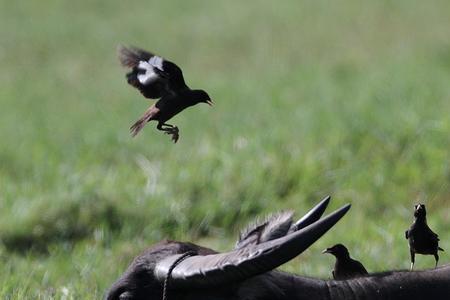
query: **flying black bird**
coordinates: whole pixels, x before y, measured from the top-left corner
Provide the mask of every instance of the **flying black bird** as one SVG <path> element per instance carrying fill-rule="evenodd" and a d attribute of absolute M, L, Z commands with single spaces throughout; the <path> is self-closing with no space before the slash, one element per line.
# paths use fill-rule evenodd
<path fill-rule="evenodd" d="M 201 103 L 213 104 L 208 94 L 203 90 L 191 90 L 185 83 L 181 69 L 175 64 L 159 56 L 138 48 L 119 46 L 119 59 L 122 65 L 133 69 L 126 76 L 128 83 L 139 90 L 144 97 L 152 99 L 159 99 L 156 103 L 152 105 L 147 109 L 142 117 L 135 123 L 130 128 L 132 136 L 137 135 L 147 122 L 154 120 L 158 122 L 157 129 L 162 131 L 172 136 L 172 140 L 176 143 L 179 137 L 179 131 L 178 127 L 165 123 L 171 118 L 186 108 Z"/>
<path fill-rule="evenodd" d="M 367 270 L 364 267 L 359 261 L 355 260 L 350 257 L 348 249 L 344 245 L 340 244 L 337 244 L 332 247 L 326 249 L 321 253 L 328 253 L 334 255 L 336 258 L 334 269 L 332 272 L 334 279 L 339 280 L 347 279 L 357 277 L 368 274 Z"/>
<path fill-rule="evenodd" d="M 424 204 L 418 204 L 414 206 L 414 215 L 415 219 L 409 230 L 405 231 L 405 236 L 409 243 L 411 259 L 411 266 L 410 270 L 412 270 L 414 266 L 415 260 L 415 254 L 434 255 L 436 263 L 435 267 L 437 267 L 438 261 L 439 259 L 438 250 L 445 251 L 438 246 L 439 239 L 437 234 L 432 231 L 427 224 L 426 217 L 426 209 Z"/>

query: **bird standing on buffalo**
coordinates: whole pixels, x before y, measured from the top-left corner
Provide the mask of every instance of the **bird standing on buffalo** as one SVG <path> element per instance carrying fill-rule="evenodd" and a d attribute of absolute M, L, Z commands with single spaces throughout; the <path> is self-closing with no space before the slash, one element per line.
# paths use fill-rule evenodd
<path fill-rule="evenodd" d="M 133 69 L 126 76 L 128 83 L 139 90 L 145 98 L 155 99 L 159 99 L 155 104 L 150 106 L 145 112 L 143 116 L 134 124 L 130 128 L 132 136 L 137 135 L 147 122 L 154 120 L 158 122 L 157 129 L 162 131 L 172 136 L 172 140 L 176 143 L 179 137 L 179 131 L 178 127 L 165 123 L 171 118 L 186 108 L 201 103 L 213 104 L 208 94 L 203 90 L 191 90 L 185 83 L 181 69 L 175 64 L 163 58 L 141 49 L 121 46 L 119 49 L 119 59 L 122 65 Z"/>
<path fill-rule="evenodd" d="M 338 244 L 326 249 L 321 253 L 326 253 L 334 255 L 336 259 L 334 269 L 332 272 L 333 278 L 337 280 L 342 280 L 357 277 L 368 274 L 368 273 L 364 266 L 358 261 L 351 258 L 348 250 L 343 244 Z"/>
<path fill-rule="evenodd" d="M 417 204 L 414 208 L 414 216 L 415 220 L 409 229 L 405 232 L 405 236 L 409 243 L 411 259 L 411 266 L 410 270 L 414 270 L 413 269 L 415 261 L 415 254 L 434 255 L 436 263 L 435 267 L 437 267 L 438 261 L 439 259 L 438 250 L 445 251 L 438 246 L 439 239 L 437 234 L 432 231 L 427 224 L 426 217 L 426 209 L 424 204 Z"/>

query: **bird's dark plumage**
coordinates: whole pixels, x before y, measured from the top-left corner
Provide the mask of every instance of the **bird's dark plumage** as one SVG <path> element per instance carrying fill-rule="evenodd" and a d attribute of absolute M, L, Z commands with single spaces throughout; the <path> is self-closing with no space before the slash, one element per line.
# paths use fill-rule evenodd
<path fill-rule="evenodd" d="M 362 276 L 368 274 L 368 273 L 364 266 L 358 261 L 351 258 L 349 254 L 348 250 L 343 244 L 338 244 L 326 249 L 321 253 L 328 253 L 334 255 L 336 259 L 334 269 L 332 272 L 334 279 L 339 280 L 347 279 Z"/>
<path fill-rule="evenodd" d="M 411 269 L 412 271 L 415 261 L 415 254 L 434 255 L 437 267 L 439 259 L 438 250 L 443 251 L 443 249 L 438 246 L 439 239 L 438 235 L 431 230 L 427 224 L 426 217 L 426 209 L 424 204 L 417 204 L 414 208 L 414 216 L 415 220 L 409 229 L 405 232 L 405 236 L 409 242 L 411 261 Z"/>
<path fill-rule="evenodd" d="M 144 114 L 130 129 L 133 136 L 137 135 L 140 130 L 144 127 L 146 123 L 152 120 L 158 121 L 157 129 L 171 135 L 174 142 L 178 141 L 179 131 L 177 127 L 166 123 L 171 118 L 186 108 L 199 103 L 206 103 L 212 106 L 212 102 L 208 94 L 202 90 L 191 90 L 185 83 L 181 69 L 175 64 L 163 58 L 141 49 L 123 46 L 119 48 L 119 59 L 122 65 L 132 69 L 126 76 L 128 83 L 139 90 L 144 97 L 151 99 L 159 99 L 154 105 L 150 106 Z"/>

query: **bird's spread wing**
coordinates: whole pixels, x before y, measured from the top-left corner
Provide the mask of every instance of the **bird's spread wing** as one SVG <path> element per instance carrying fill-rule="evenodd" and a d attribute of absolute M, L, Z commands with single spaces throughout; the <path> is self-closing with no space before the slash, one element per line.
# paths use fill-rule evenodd
<path fill-rule="evenodd" d="M 186 87 L 181 69 L 175 64 L 161 57 L 141 49 L 121 46 L 119 49 L 119 60 L 123 66 L 131 68 L 133 70 L 127 74 L 127 79 L 128 83 L 136 88 L 147 98 L 156 99 L 160 98 L 169 93 L 176 93 L 177 91 Z"/>

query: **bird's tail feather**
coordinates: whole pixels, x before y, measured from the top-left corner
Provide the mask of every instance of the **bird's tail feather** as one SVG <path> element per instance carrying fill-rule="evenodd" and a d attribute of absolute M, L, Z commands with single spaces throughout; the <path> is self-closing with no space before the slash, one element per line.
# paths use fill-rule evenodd
<path fill-rule="evenodd" d="M 439 247 L 438 246 L 438 250 L 445 252 L 445 250 L 443 248 Z"/>
<path fill-rule="evenodd" d="M 154 55 L 151 53 L 141 49 L 133 47 L 127 47 L 122 45 L 118 45 L 118 57 L 122 65 L 122 66 L 127 67 L 133 68 L 138 66 L 140 61 L 144 60 L 146 61 L 150 59 Z"/>
<path fill-rule="evenodd" d="M 133 124 L 130 128 L 131 133 L 133 137 L 137 135 L 142 129 L 146 124 L 148 122 L 154 119 L 154 117 L 158 114 L 160 110 L 154 105 L 153 105 L 148 108 L 140 119 Z"/>
<path fill-rule="evenodd" d="M 134 137 L 139 133 L 149 120 L 148 116 L 143 115 L 145 116 L 141 118 L 133 124 L 130 128 L 131 135 Z"/>

